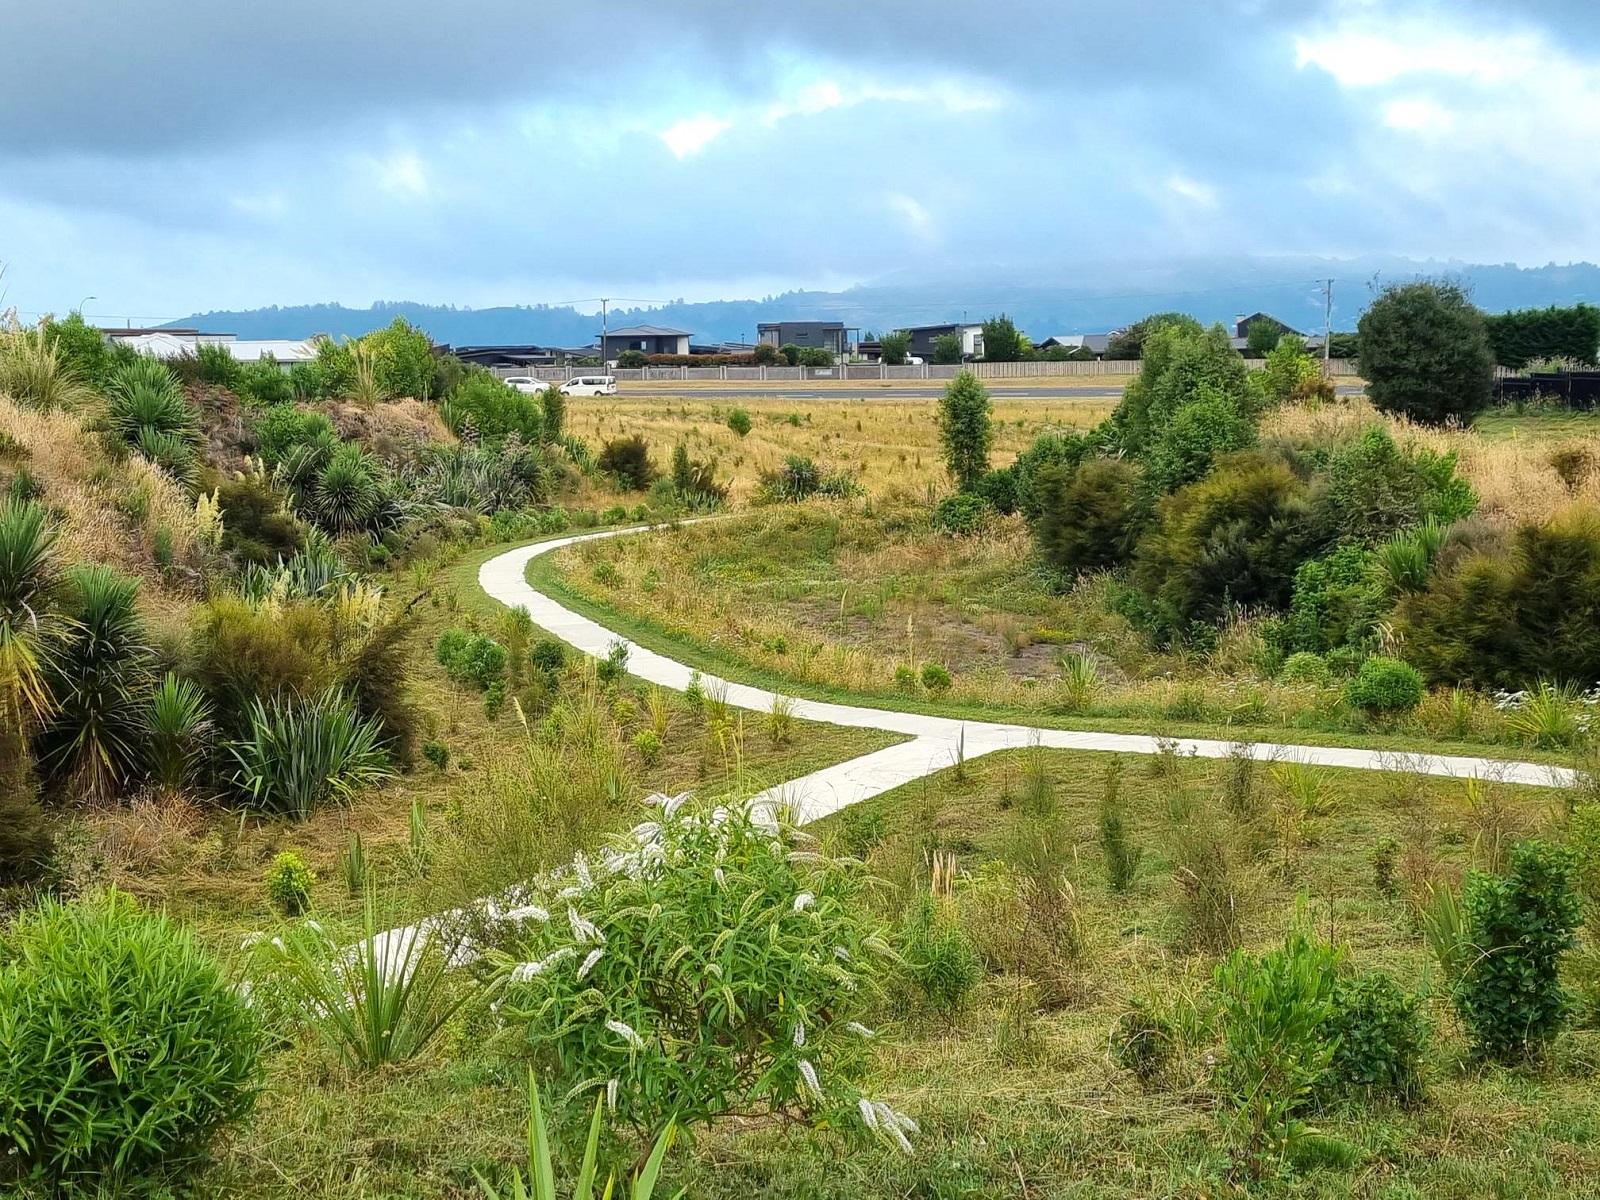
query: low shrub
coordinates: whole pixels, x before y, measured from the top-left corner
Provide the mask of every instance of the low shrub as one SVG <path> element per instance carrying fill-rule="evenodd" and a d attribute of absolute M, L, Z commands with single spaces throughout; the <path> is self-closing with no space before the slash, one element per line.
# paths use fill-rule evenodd
<path fill-rule="evenodd" d="M 661 738 L 653 729 L 644 729 L 637 732 L 632 739 L 633 748 L 647 766 L 654 765 L 660 760 L 663 752 L 663 743 Z"/>
<path fill-rule="evenodd" d="M 562 670 L 566 664 L 567 652 L 565 644 L 557 639 L 543 638 L 532 644 L 529 650 L 529 661 L 535 669 L 547 674 L 553 674 Z"/>
<path fill-rule="evenodd" d="M 1411 711 L 1421 703 L 1425 690 L 1421 675 L 1408 664 L 1392 658 L 1374 656 L 1365 660 L 1345 688 L 1345 702 L 1366 714 L 1389 715 Z"/>
<path fill-rule="evenodd" d="M 1560 979 L 1562 958 L 1577 944 L 1573 932 L 1583 921 L 1583 905 L 1576 878 L 1577 864 L 1574 851 L 1530 839 L 1512 848 L 1506 874 L 1474 873 L 1468 878 L 1462 902 L 1463 965 L 1451 996 L 1476 1054 L 1505 1061 L 1535 1053 L 1566 1025 L 1571 1001 Z"/>
<path fill-rule="evenodd" d="M 729 414 L 726 422 L 729 429 L 742 438 L 748 435 L 752 428 L 752 421 L 748 412 L 742 408 L 734 408 Z"/>
<path fill-rule="evenodd" d="M 986 500 L 977 494 L 966 492 L 945 497 L 936 506 L 932 519 L 933 526 L 936 530 L 958 536 L 974 536 L 982 532 L 990 506 Z"/>
<path fill-rule="evenodd" d="M 1135 997 L 1125 1012 L 1119 1016 L 1112 1030 L 1110 1044 L 1112 1058 L 1117 1065 L 1135 1076 L 1143 1087 L 1152 1088 L 1161 1083 L 1172 1068 L 1178 1056 L 1178 1035 L 1173 1023 L 1151 1003 Z"/>
<path fill-rule="evenodd" d="M 0 1144 L 0 1177 L 52 1196 L 65 1192 L 149 1188 L 177 1182 L 202 1162 L 214 1137 L 250 1116 L 260 1082 L 260 1031 L 256 1020 L 213 956 L 164 915 L 143 912 L 130 897 L 112 894 L 70 903 L 49 899 L 21 913 L 0 940 Z"/>
<path fill-rule="evenodd" d="M 816 496 L 832 498 L 846 498 L 860 494 L 861 486 L 846 470 L 828 472 L 810 458 L 791 454 L 779 470 L 762 473 L 755 498 L 759 503 L 787 503 L 798 502 Z"/>
<path fill-rule="evenodd" d="M 857 1090 L 870 1060 L 870 1032 L 861 1024 L 889 949 L 860 906 L 860 867 L 817 854 L 806 836 L 780 819 L 775 828 L 743 806 L 709 809 L 685 797 L 657 797 L 650 819 L 592 863 L 585 860 L 526 889 L 500 937 L 515 952 L 496 955 L 504 988 L 500 1013 L 574 1097 L 595 1086 L 607 1091 L 619 1119 L 652 1128 L 674 1113 L 684 1125 L 709 1123 L 727 1114 L 773 1113 L 836 1127 L 883 1118 Z"/>
<path fill-rule="evenodd" d="M 471 683 L 486 689 L 494 682 L 504 677 L 506 665 L 506 651 L 502 645 L 486 635 L 459 628 L 451 628 L 440 635 L 435 647 L 436 658 L 455 682 Z"/>
<path fill-rule="evenodd" d="M 1277 677 L 1282 683 L 1309 683 L 1327 687 L 1331 682 L 1332 674 L 1327 662 L 1320 654 L 1310 651 L 1298 651 L 1288 656 L 1279 670 Z"/>
<path fill-rule="evenodd" d="M 1137 495 L 1138 473 L 1132 465 L 1121 459 L 1094 458 L 1079 465 L 1045 465 L 1038 469 L 1032 481 L 1033 535 L 1042 557 L 1051 565 L 1070 572 L 1100 570 L 1116 566 L 1128 558 L 1140 520 Z"/>
<path fill-rule="evenodd" d="M 299 916 L 310 910 L 315 875 L 300 856 L 292 851 L 284 851 L 275 856 L 264 880 L 265 891 L 273 908 L 286 917 Z"/>
<path fill-rule="evenodd" d="M 925 1002 L 937 1013 L 951 1019 L 963 1008 L 983 975 L 982 960 L 953 913 L 935 897 L 924 892 L 908 908 L 900 929 L 900 951 L 906 976 Z"/>
<path fill-rule="evenodd" d="M 612 686 L 619 683 L 626 677 L 629 654 L 629 645 L 621 640 L 615 640 L 608 646 L 607 655 L 596 664 L 596 674 L 601 686 Z"/>
<path fill-rule="evenodd" d="M 614 478 L 618 486 L 626 490 L 645 491 L 659 475 L 659 470 L 649 457 L 648 447 L 641 435 L 614 438 L 605 443 L 596 464 L 600 471 Z"/>
<path fill-rule="evenodd" d="M 920 673 L 920 679 L 923 686 L 928 690 L 936 694 L 947 692 L 952 685 L 952 676 L 948 669 L 939 663 L 929 662 L 922 665 Z"/>
<path fill-rule="evenodd" d="M 1389 975 L 1375 970 L 1352 976 L 1340 975 L 1334 986 L 1331 1009 L 1321 1036 L 1336 1044 L 1320 1089 L 1324 1094 L 1350 1096 L 1369 1102 L 1380 1099 L 1406 1106 L 1420 1102 L 1423 1096 L 1422 1062 L 1428 1039 L 1427 1023 L 1419 997 L 1402 989 Z"/>
<path fill-rule="evenodd" d="M 1108 765 L 1097 815 L 1100 847 L 1110 890 L 1119 894 L 1128 892 L 1136 879 L 1143 852 L 1133 841 L 1127 827 L 1121 792 L 1122 761 L 1114 757 Z"/>
<path fill-rule="evenodd" d="M 422 752 L 424 759 L 437 769 L 442 771 L 447 767 L 450 760 L 450 752 L 446 743 L 438 740 L 431 739 L 422 743 Z"/>
<path fill-rule="evenodd" d="M 496 679 L 486 687 L 484 702 L 486 720 L 493 722 L 498 718 L 507 698 L 507 685 L 504 679 Z"/>

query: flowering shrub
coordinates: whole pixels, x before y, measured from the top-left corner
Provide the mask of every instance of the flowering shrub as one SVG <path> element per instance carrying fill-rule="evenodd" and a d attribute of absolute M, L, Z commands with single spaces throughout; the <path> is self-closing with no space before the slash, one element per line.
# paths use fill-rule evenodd
<path fill-rule="evenodd" d="M 524 890 L 500 916 L 516 954 L 495 953 L 504 987 L 499 1017 L 523 1025 L 525 1044 L 574 1095 L 598 1088 L 622 1119 L 652 1129 L 672 1115 L 685 1125 L 733 1114 L 771 1113 L 830 1127 L 863 1128 L 909 1149 L 910 1120 L 862 1096 L 857 1085 L 868 1064 L 872 1032 L 859 1022 L 891 950 L 857 903 L 862 879 L 856 865 L 814 853 L 800 831 L 780 819 L 774 824 L 744 806 L 707 808 L 685 796 L 652 798 L 656 811 L 594 864 L 584 859 Z"/>

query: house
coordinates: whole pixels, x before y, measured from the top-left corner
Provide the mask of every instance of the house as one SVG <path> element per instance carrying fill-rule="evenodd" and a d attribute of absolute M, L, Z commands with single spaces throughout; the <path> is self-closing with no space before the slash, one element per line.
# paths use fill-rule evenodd
<path fill-rule="evenodd" d="M 1260 326 L 1275 327 L 1277 335 L 1293 334 L 1297 336 L 1305 336 L 1297 330 L 1269 314 L 1257 312 L 1247 316 L 1239 315 L 1235 320 L 1235 338 L 1247 342 L 1252 328 Z"/>
<path fill-rule="evenodd" d="M 545 365 L 553 365 L 556 361 L 556 352 L 536 345 L 499 345 L 443 347 L 443 352 L 452 354 L 461 361 L 489 368 L 521 368 Z"/>
<path fill-rule="evenodd" d="M 780 347 L 790 345 L 803 348 L 818 347 L 828 350 L 837 358 L 846 357 L 853 339 L 849 335 L 857 331 L 848 329 L 842 322 L 806 321 L 759 322 L 757 329 L 759 343 Z"/>
<path fill-rule="evenodd" d="M 285 368 L 298 363 L 315 361 L 318 353 L 318 339 L 263 339 L 241 340 L 232 334 L 207 333 L 188 328 L 159 328 L 155 329 L 101 329 L 103 335 L 111 344 L 127 346 L 139 354 L 162 359 L 178 358 L 195 354 L 201 345 L 223 346 L 236 361 L 249 364 L 269 357 Z"/>
<path fill-rule="evenodd" d="M 1055 335 L 1035 344 L 1035 349 L 1042 352 L 1057 348 L 1086 350 L 1098 357 L 1103 357 L 1113 334 L 1067 335 Z"/>
<path fill-rule="evenodd" d="M 607 331 L 603 334 L 603 356 L 608 361 L 614 359 L 624 351 L 636 350 L 649 355 L 665 354 L 690 355 L 690 332 L 652 325 L 640 325 Z"/>
<path fill-rule="evenodd" d="M 927 362 L 933 362 L 935 343 L 939 337 L 955 334 L 961 338 L 963 359 L 981 358 L 984 353 L 982 324 L 963 324 L 952 323 L 909 327 L 902 330 L 910 338 L 908 353 Z"/>

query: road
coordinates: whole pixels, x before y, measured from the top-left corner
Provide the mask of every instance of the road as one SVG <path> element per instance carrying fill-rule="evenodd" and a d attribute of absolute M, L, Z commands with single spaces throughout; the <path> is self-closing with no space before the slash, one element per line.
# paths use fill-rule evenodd
<path fill-rule="evenodd" d="M 962 762 L 998 751 L 1036 745 L 1050 748 L 1148 755 L 1162 752 L 1164 744 L 1157 736 L 1027 727 L 1015 724 L 970 721 L 880 708 L 794 699 L 793 714 L 800 719 L 899 733 L 909 740 L 777 785 L 754 799 L 758 805 L 790 805 L 802 821 L 812 820 Z M 524 607 L 536 625 L 585 654 L 604 659 L 616 641 L 628 646 L 628 672 L 646 681 L 681 691 L 699 674 L 688 666 L 620 638 L 601 625 L 535 590 L 526 580 L 526 567 L 531 558 L 580 542 L 643 532 L 643 526 L 570 536 L 520 547 L 487 560 L 480 569 L 478 583 L 489 596 L 509 607 Z M 1403 769 L 1447 777 L 1480 777 L 1533 786 L 1569 786 L 1576 774 L 1564 768 L 1459 756 L 1407 755 L 1363 749 L 1262 743 L 1249 748 L 1255 758 L 1268 761 L 1291 759 L 1319 766 L 1375 770 Z M 776 697 L 770 691 L 705 675 L 697 677 L 703 690 L 720 692 L 735 708 L 770 713 Z M 1211 739 L 1175 739 L 1178 754 L 1220 759 L 1238 751 L 1235 743 Z"/>
<path fill-rule="evenodd" d="M 868 381 L 822 389 L 803 385 L 747 383 L 716 383 L 703 385 L 659 383 L 619 383 L 619 396 L 690 398 L 756 397 L 789 400 L 808 400 L 935 399 L 943 395 L 944 387 L 940 385 L 884 385 Z M 988 390 L 995 399 L 1103 400 L 1121 398 L 1122 387 L 1087 386 L 1083 387 L 1065 386 L 989 385 Z M 1336 385 L 1337 395 L 1360 396 L 1365 390 L 1360 384 Z"/>

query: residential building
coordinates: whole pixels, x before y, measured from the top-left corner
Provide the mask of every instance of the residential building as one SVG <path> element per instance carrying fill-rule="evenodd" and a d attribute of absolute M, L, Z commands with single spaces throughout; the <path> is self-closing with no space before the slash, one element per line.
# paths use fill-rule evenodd
<path fill-rule="evenodd" d="M 1269 314 L 1257 312 L 1247 316 L 1239 315 L 1235 320 L 1235 338 L 1247 341 L 1252 327 L 1261 326 L 1275 327 L 1279 336 L 1286 334 L 1303 335 L 1297 330 Z"/>
<path fill-rule="evenodd" d="M 318 339 L 266 339 L 239 340 L 234 334 L 207 333 L 186 328 L 159 328 L 155 329 L 101 329 L 102 334 L 113 344 L 129 346 L 137 353 L 161 359 L 175 358 L 195 354 L 201 345 L 221 345 L 237 361 L 247 363 L 270 357 L 285 368 L 297 363 L 314 361 L 317 357 Z"/>
<path fill-rule="evenodd" d="M 1112 334 L 1100 334 L 1056 335 L 1048 337 L 1034 345 L 1036 350 L 1045 351 L 1055 348 L 1076 349 L 1085 349 L 1099 358 L 1104 355 L 1111 339 Z"/>
<path fill-rule="evenodd" d="M 908 353 L 930 363 L 934 361 L 934 346 L 938 338 L 955 333 L 961 338 L 963 359 L 981 358 L 984 353 L 982 323 L 968 324 L 951 323 L 935 325 L 915 326 L 902 330 L 910 337 Z"/>
<path fill-rule="evenodd" d="M 688 355 L 690 351 L 690 332 L 652 325 L 640 325 L 605 331 L 603 342 L 604 356 L 608 361 L 614 359 L 624 351 L 637 350 L 649 355 L 665 354 Z"/>
<path fill-rule="evenodd" d="M 535 345 L 490 345 L 480 346 L 442 347 L 442 352 L 452 354 L 461 361 L 489 368 L 517 368 L 546 365 L 553 365 L 556 361 L 556 351 Z"/>
<path fill-rule="evenodd" d="M 853 339 L 849 335 L 858 331 L 849 329 L 841 322 L 807 321 L 760 322 L 757 327 L 758 342 L 778 347 L 793 345 L 801 348 L 818 347 L 828 350 L 838 358 L 846 357 Z"/>

